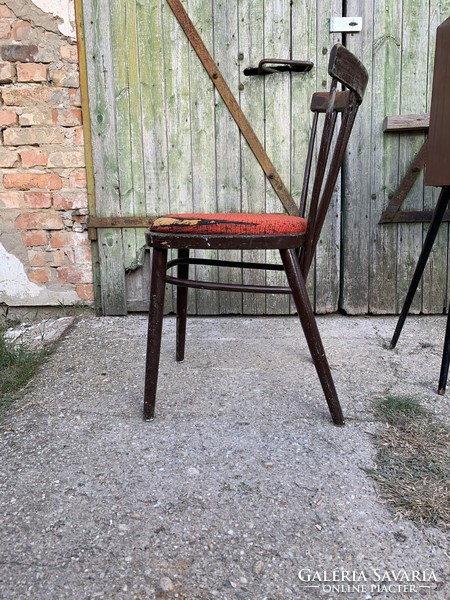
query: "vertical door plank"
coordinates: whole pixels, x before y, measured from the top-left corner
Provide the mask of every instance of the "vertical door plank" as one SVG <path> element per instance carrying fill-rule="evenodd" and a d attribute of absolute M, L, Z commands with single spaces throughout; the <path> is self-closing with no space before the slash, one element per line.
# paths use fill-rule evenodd
<path fill-rule="evenodd" d="M 429 0 L 403 0 L 403 13 L 402 17 L 403 25 L 400 114 L 417 114 L 426 112 L 427 70 L 428 28 L 423 26 L 423 19 L 428 16 Z M 419 256 L 422 245 L 423 224 L 399 224 L 398 232 L 397 288 L 399 308 L 401 308 Z M 400 137 L 399 162 L 400 173 L 405 173 L 411 160 L 420 148 L 424 140 L 423 136 L 405 133 Z M 410 192 L 403 206 L 404 210 L 423 210 L 423 174 L 421 174 Z M 421 300 L 422 284 L 420 284 L 411 308 L 411 312 L 416 313 L 421 311 Z"/>
<path fill-rule="evenodd" d="M 247 67 L 255 67 L 264 56 L 263 34 L 264 28 L 264 6 L 263 2 L 257 3 L 253 0 L 239 0 L 239 61 L 241 89 L 239 99 L 242 108 L 260 141 L 264 144 L 264 82 L 262 77 L 255 76 L 247 77 L 243 75 L 243 70 Z M 245 141 L 241 137 L 241 165 L 242 211 L 250 213 L 265 213 L 265 175 Z M 265 314 L 265 294 L 243 294 L 243 314 Z M 244 271 L 243 278 L 244 283 L 251 283 L 257 285 L 265 285 L 265 271 Z M 265 251 L 243 251 L 243 260 L 251 262 L 265 262 Z"/>
<path fill-rule="evenodd" d="M 88 79 L 90 84 L 92 144 L 94 163 L 95 196 L 96 200 L 96 213 L 100 216 L 120 214 L 118 161 L 116 143 L 116 127 L 114 109 L 115 104 L 114 83 L 114 67 L 112 57 L 111 28 L 111 8 L 108 0 L 94 0 L 83 4 L 86 45 L 88 49 Z M 122 232 L 117 229 L 101 229 L 98 233 L 98 248 L 101 267 L 100 272 L 101 301 L 104 314 L 117 315 L 127 314 L 126 291 L 122 237 Z"/>
<path fill-rule="evenodd" d="M 336 187 L 317 247 L 314 268 L 315 289 L 314 294 L 314 308 L 317 313 L 326 313 L 335 311 L 339 308 L 341 247 L 341 175 L 338 179 Z M 342 16 L 342 0 L 321 0 L 317 5 L 317 37 L 315 62 L 316 66 L 316 90 L 328 91 L 330 80 L 327 70 L 329 58 L 329 52 L 334 43 L 342 41 L 342 34 L 334 34 L 329 31 L 329 16 Z"/>
<path fill-rule="evenodd" d="M 145 210 L 148 215 L 160 215 L 169 211 L 169 184 L 167 130 L 167 117 L 165 109 L 165 75 L 163 24 L 162 2 L 137 3 L 139 36 L 139 67 L 140 79 L 139 84 L 142 106 L 143 161 L 145 178 L 145 197 L 146 203 Z"/>
<path fill-rule="evenodd" d="M 378 225 L 379 217 L 389 202 L 389 195 L 394 192 L 399 182 L 399 168 L 398 164 L 399 146 L 399 134 L 383 134 L 382 124 L 386 115 L 400 114 L 400 91 L 402 20 L 402 3 L 398 0 L 385 0 L 374 3 L 372 71 L 372 77 L 369 83 L 372 89 L 372 144 L 370 209 L 371 243 L 369 259 L 369 312 L 376 314 L 396 313 L 397 280 L 396 276 L 397 248 L 397 224 Z"/>
<path fill-rule="evenodd" d="M 290 189 L 290 173 L 291 97 L 290 74 L 275 74 L 264 79 L 265 115 L 265 144 L 268 155 L 272 160 L 287 188 Z M 289 0 L 265 0 L 264 5 L 265 18 L 264 23 L 264 58 L 291 58 L 291 4 Z M 288 314 L 290 309 L 290 297 L 283 295 L 266 295 L 266 314 Z M 283 212 L 283 208 L 269 183 L 266 181 L 266 213 L 273 213 Z M 267 285 L 287 285 L 283 272 L 267 271 L 266 276 Z M 279 262 L 279 253 L 275 251 L 267 251 L 268 262 Z"/>
<path fill-rule="evenodd" d="M 134 193 L 132 149 L 130 87 L 129 70 L 137 67 L 137 52 L 128 57 L 128 47 L 131 25 L 132 14 L 130 15 L 125 0 L 121 0 L 111 3 L 111 41 L 112 59 L 114 71 L 114 105 L 116 128 L 116 142 L 118 165 L 119 205 L 112 214 L 133 215 Z M 136 259 L 136 230 L 121 230 L 123 250 L 123 268 L 127 271 Z M 126 277 L 126 292 L 127 304 L 130 297 L 130 279 Z M 140 122 L 140 114 L 137 121 Z M 126 30 L 126 35 L 122 34 Z"/>
<path fill-rule="evenodd" d="M 111 38 L 113 54 L 115 107 L 116 119 L 119 184 L 120 214 L 127 216 L 145 214 L 143 157 L 142 150 L 142 130 L 137 33 L 137 18 L 135 5 L 122 0 L 111 5 Z M 124 267 L 126 272 L 135 269 L 141 260 L 142 248 L 144 244 L 143 234 L 135 229 L 122 229 L 122 236 Z M 134 298 L 136 292 L 140 292 L 137 272 L 133 278 L 126 277 L 127 299 Z"/>
<path fill-rule="evenodd" d="M 241 190 L 240 141 L 239 129 L 216 91 L 216 107 L 215 120 L 216 142 L 216 171 L 217 177 L 216 190 L 219 212 L 241 212 Z M 215 0 L 213 11 L 214 33 L 214 57 L 222 74 L 234 95 L 238 95 L 239 78 L 238 43 L 238 6 L 234 0 Z M 241 314 L 243 298 L 241 293 L 232 292 L 219 294 L 219 313 L 224 314 Z M 242 273 L 240 269 L 219 269 L 219 277 L 222 282 L 242 283 Z M 242 253 L 238 251 L 228 251 L 219 253 L 223 258 L 233 260 L 241 260 Z"/>
<path fill-rule="evenodd" d="M 139 63 L 139 86 L 142 109 L 142 157 L 144 174 L 145 196 L 145 215 L 159 215 L 167 213 L 170 209 L 169 200 L 169 182 L 167 132 L 167 122 L 165 106 L 165 76 L 163 22 L 163 2 L 146 2 L 137 4 L 138 41 Z M 149 260 L 144 262 L 141 272 L 143 294 L 141 300 L 148 303 L 149 295 L 148 283 L 149 279 Z M 165 305 L 166 312 L 171 312 L 173 308 L 172 286 L 168 286 Z"/>
<path fill-rule="evenodd" d="M 312 115 L 310 108 L 312 94 L 317 90 L 322 89 L 321 84 L 326 75 L 326 65 L 317 64 L 318 32 L 318 9 L 323 14 L 328 15 L 327 7 L 318 5 L 312 2 L 302 3 L 293 3 L 291 20 L 292 52 L 292 58 L 298 60 L 311 60 L 314 65 L 310 72 L 293 75 L 291 83 L 291 128 L 292 132 L 291 151 L 291 192 L 294 199 L 299 204 L 303 185 L 304 171 L 312 121 Z M 315 309 L 315 260 L 307 281 L 308 292 L 314 309 Z M 314 173 L 312 171 L 309 192 L 311 192 Z M 295 306 L 291 299 L 291 312 L 295 312 Z M 328 52 L 328 38 L 324 42 Z M 318 76 L 322 76 L 318 83 Z M 329 19 L 324 17 L 325 22 Z"/>
<path fill-rule="evenodd" d="M 165 109 L 167 130 L 169 185 L 169 204 L 168 208 L 170 212 L 193 212 L 193 207 L 191 137 L 190 84 L 189 66 L 190 60 L 190 50 L 188 41 L 179 24 L 168 6 L 164 4 L 163 31 L 165 82 Z M 196 293 L 189 293 L 188 311 L 192 314 L 196 312 Z M 187 2 L 183 1 L 184 6 L 187 10 Z"/>
<path fill-rule="evenodd" d="M 191 136 L 192 142 L 193 207 L 195 212 L 216 212 L 216 165 L 214 88 L 204 68 L 192 47 L 189 55 L 190 65 Z M 213 48 L 213 3 L 202 0 L 189 0 L 189 14 L 206 46 L 211 52 Z M 196 310 L 197 314 L 217 314 L 219 305 L 219 295 L 217 291 L 205 290 L 197 290 Z M 216 281 L 218 277 L 218 268 L 207 266 L 195 266 L 195 278 L 211 281 Z M 217 256 L 217 252 L 199 251 L 194 252 L 196 256 L 213 258 Z"/>
<path fill-rule="evenodd" d="M 121 201 L 123 214 L 141 216 L 146 215 L 145 184 L 145 179 L 143 153 L 143 137 L 139 55 L 137 3 L 126 2 L 126 54 L 128 61 L 128 78 L 131 160 L 132 188 L 132 194 L 128 195 Z M 126 271 L 133 269 L 138 273 L 136 279 L 142 280 L 144 256 L 143 248 L 145 244 L 144 229 L 123 229 L 123 240 Z M 132 279 L 127 277 L 127 298 L 133 293 Z M 141 292 L 141 281 L 137 281 L 138 291 Z"/>
<path fill-rule="evenodd" d="M 344 227 L 342 241 L 343 263 L 341 308 L 351 314 L 366 313 L 368 309 L 369 239 L 370 183 L 370 168 L 372 152 L 371 129 L 370 131 L 372 102 L 371 84 L 367 88 L 363 102 L 354 127 L 348 148 L 344 168 L 343 221 Z M 347 3 L 347 15 L 352 16 L 361 16 L 363 20 L 363 29 L 362 33 L 347 34 L 346 44 L 366 66 L 371 77 L 371 69 L 373 38 L 373 9 L 372 2 L 359 2 L 351 0 Z"/>

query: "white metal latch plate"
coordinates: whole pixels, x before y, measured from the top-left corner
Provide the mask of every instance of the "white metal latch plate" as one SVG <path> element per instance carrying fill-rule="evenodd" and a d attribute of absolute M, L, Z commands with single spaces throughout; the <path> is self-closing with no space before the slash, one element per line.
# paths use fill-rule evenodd
<path fill-rule="evenodd" d="M 330 17 L 330 32 L 358 32 L 362 30 L 362 17 Z"/>

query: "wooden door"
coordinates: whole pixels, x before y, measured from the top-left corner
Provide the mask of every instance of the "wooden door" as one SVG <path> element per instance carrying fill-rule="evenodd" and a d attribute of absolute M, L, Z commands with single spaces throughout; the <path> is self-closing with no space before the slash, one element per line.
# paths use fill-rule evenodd
<path fill-rule="evenodd" d="M 282 208 L 224 105 L 218 96 L 167 4 L 157 0 L 91 0 L 84 3 L 84 26 L 87 52 L 96 204 L 96 217 L 114 218 L 139 217 L 172 211 L 272 211 L 281 212 Z M 322 0 L 311 2 L 292 2 L 288 0 L 216 0 L 191 0 L 183 2 L 203 39 L 287 185 L 298 199 L 303 171 L 303 159 L 310 126 L 309 101 L 313 91 L 328 88 L 326 71 L 329 47 L 340 37 L 329 33 L 329 17 L 341 15 L 341 0 Z M 104 314 L 120 314 L 146 308 L 148 294 L 148 258 L 144 249 L 144 228 L 108 226 L 97 229 L 102 305 Z M 321 312 L 335 311 L 338 307 L 339 285 L 340 195 L 337 191 L 335 203 L 324 231 L 311 284 L 316 309 Z M 189 310 L 197 314 L 285 314 L 291 311 L 290 298 L 268 295 L 218 294 L 214 292 L 191 292 Z M 246 66 L 256 66 L 263 57 L 313 60 L 314 68 L 310 73 L 247 78 L 242 72 Z M 232 281 L 275 282 L 284 277 L 277 273 L 231 271 L 219 274 L 215 268 L 197 267 L 197 276 L 228 278 Z M 172 290 L 167 295 L 167 311 L 172 309 Z M 254 252 L 245 252 L 245 259 L 255 260 Z M 268 255 L 269 260 L 278 260 L 277 256 Z"/>
<path fill-rule="evenodd" d="M 414 133 L 382 133 L 385 116 L 427 112 L 429 108 L 436 27 L 450 14 L 450 0 L 305 0 L 183 0 L 185 7 L 293 196 L 299 198 L 304 155 L 310 124 L 308 105 L 312 91 L 328 89 L 326 72 L 329 48 L 340 40 L 359 56 L 370 72 L 369 86 L 349 148 L 342 181 L 328 215 L 309 285 L 315 311 L 323 314 L 339 309 L 355 314 L 399 312 L 428 226 L 421 223 L 377 224 L 382 213 L 425 135 Z M 280 205 L 171 12 L 165 0 L 84 0 L 84 28 L 86 41 L 95 183 L 96 213 L 90 217 L 105 218 L 98 230 L 99 279 L 103 312 L 110 315 L 145 309 L 148 299 L 149 260 L 143 244 L 145 217 L 169 211 L 281 211 Z M 195 314 L 287 314 L 292 310 L 289 297 L 202 292 L 191 292 L 189 310 Z M 448 224 L 442 226 L 413 308 L 417 312 L 442 312 L 447 303 Z M 247 78 L 243 68 L 256 65 L 262 57 L 308 59 L 315 63 L 311 73 Z M 232 271 L 227 275 L 214 268 L 196 267 L 197 275 L 257 283 L 278 281 L 282 276 L 274 273 Z M 405 208 L 425 210 L 434 206 L 437 191 L 425 187 L 421 176 L 408 196 Z M 362 16 L 363 31 L 344 35 L 329 33 L 330 16 Z M 173 310 L 173 290 L 167 291 L 167 312 Z M 245 252 L 247 261 L 256 257 L 252 252 Z"/>
<path fill-rule="evenodd" d="M 363 30 L 360 34 L 347 36 L 346 45 L 359 56 L 369 70 L 369 87 L 350 146 L 344 174 L 342 268 L 341 308 L 352 314 L 394 314 L 400 312 L 428 227 L 428 223 L 391 223 L 379 225 L 379 219 L 415 154 L 421 147 L 425 138 L 425 133 L 383 133 L 383 122 L 386 116 L 428 113 L 430 105 L 436 28 L 450 15 L 450 0 L 377 0 L 362 2 L 347 0 L 347 14 L 359 13 L 363 18 Z M 442 313 L 447 305 L 448 224 L 442 224 L 412 308 L 413 312 Z M 424 186 L 422 173 L 401 207 L 406 210 L 425 210 L 434 208 L 439 190 Z"/>

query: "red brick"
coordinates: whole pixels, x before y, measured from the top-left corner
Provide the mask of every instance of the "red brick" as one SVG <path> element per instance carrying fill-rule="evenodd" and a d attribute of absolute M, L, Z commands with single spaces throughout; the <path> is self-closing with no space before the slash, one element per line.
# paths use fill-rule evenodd
<path fill-rule="evenodd" d="M 48 283 L 51 278 L 51 270 L 48 268 L 39 268 L 37 269 L 33 269 L 28 272 L 28 277 L 30 281 L 37 284 L 42 283 Z"/>
<path fill-rule="evenodd" d="M 55 267 L 59 267 L 65 264 L 66 262 L 66 253 L 60 250 L 56 250 L 56 251 L 49 252 L 48 260 L 48 264 L 51 266 Z"/>
<path fill-rule="evenodd" d="M 45 173 L 13 173 L 9 174 L 5 174 L 3 178 L 3 184 L 6 189 L 11 189 L 15 188 L 21 190 L 29 190 L 34 188 L 52 190 L 61 189 L 62 185 L 62 180 L 58 175 Z"/>
<path fill-rule="evenodd" d="M 17 123 L 18 119 L 17 113 L 13 110 L 0 110 L 0 126 L 7 126 L 14 125 Z"/>
<path fill-rule="evenodd" d="M 16 218 L 15 224 L 17 229 L 22 230 L 59 230 L 64 228 L 64 224 L 60 215 L 46 211 L 41 212 L 23 213 Z"/>
<path fill-rule="evenodd" d="M 47 68 L 45 65 L 38 63 L 19 63 L 16 65 L 17 71 L 17 78 L 18 82 L 42 82 L 47 80 Z"/>
<path fill-rule="evenodd" d="M 49 253 L 43 250 L 28 250 L 28 255 L 30 266 L 35 267 L 40 267 L 47 266 L 49 262 Z"/>
<path fill-rule="evenodd" d="M 75 141 L 76 145 L 83 146 L 84 146 L 84 132 L 82 127 L 80 127 L 76 129 L 75 137 Z"/>
<path fill-rule="evenodd" d="M 54 85 L 58 87 L 75 88 L 79 88 L 79 76 L 78 69 L 76 65 L 69 65 L 71 66 L 64 67 L 60 69 L 54 70 L 49 70 L 49 79 Z"/>
<path fill-rule="evenodd" d="M 11 28 L 10 23 L 6 22 L 0 22 L 0 39 L 10 39 L 11 35 Z M 2 6 L 1 4 L 0 7 Z"/>
<path fill-rule="evenodd" d="M 15 18 L 15 15 L 13 11 L 5 5 L 4 4 L 0 4 L 0 18 Z"/>
<path fill-rule="evenodd" d="M 31 126 L 38 125 L 36 126 L 45 125 L 53 125 L 52 115 L 50 107 L 44 107 L 40 106 L 36 107 L 25 108 L 19 115 L 19 124 L 26 127 Z"/>
<path fill-rule="evenodd" d="M 61 144 L 65 141 L 63 131 L 56 127 L 25 127 L 23 128 L 12 128 L 4 130 L 3 139 L 4 145 L 15 146 L 44 144 Z"/>
<path fill-rule="evenodd" d="M 50 152 L 49 156 L 48 165 L 50 167 L 62 168 L 81 167 L 85 166 L 85 157 L 83 151 L 75 150 L 64 150 L 66 151 L 60 150 L 62 151 Z"/>
<path fill-rule="evenodd" d="M 59 125 L 65 127 L 72 127 L 79 126 L 82 122 L 82 113 L 81 109 L 77 107 L 74 107 L 69 110 L 65 109 L 53 109 L 52 114 L 52 120 L 55 125 Z"/>
<path fill-rule="evenodd" d="M 87 193 L 83 192 L 71 193 L 69 192 L 65 194 L 53 194 L 53 205 L 56 210 L 70 210 L 75 209 L 86 208 L 88 205 Z"/>
<path fill-rule="evenodd" d="M 12 64 L 10 63 L 0 63 L 0 83 L 9 83 L 13 81 L 15 74 L 14 68 Z"/>
<path fill-rule="evenodd" d="M 60 283 L 72 283 L 74 284 L 83 283 L 82 279 L 82 275 L 81 270 L 74 266 L 68 267 L 61 267 L 57 269 L 57 276 Z"/>
<path fill-rule="evenodd" d="M 69 187 L 74 188 L 86 188 L 86 173 L 85 169 L 80 169 L 78 170 L 74 170 L 69 176 Z"/>
<path fill-rule="evenodd" d="M 25 203 L 31 208 L 50 208 L 52 204 L 52 197 L 51 193 L 45 192 L 25 192 L 24 197 Z"/>
<path fill-rule="evenodd" d="M 27 231 L 22 234 L 22 238 L 25 246 L 28 247 L 47 246 L 48 240 L 47 233 L 44 231 L 39 231 Z"/>
<path fill-rule="evenodd" d="M 65 44 L 60 47 L 60 55 L 63 60 L 74 63 L 78 63 L 78 50 L 76 44 Z"/>
<path fill-rule="evenodd" d="M 29 22 L 23 21 L 19 21 L 21 22 L 14 23 L 12 27 L 12 31 L 13 37 L 16 41 L 28 40 L 31 32 L 31 26 Z"/>
<path fill-rule="evenodd" d="M 34 106 L 37 104 L 46 104 L 55 106 L 55 105 L 68 103 L 69 99 L 68 90 L 62 89 L 56 89 L 52 87 L 24 87 L 14 86 L 14 87 L 2 90 L 2 97 L 4 105 L 13 106 Z"/>
<path fill-rule="evenodd" d="M 64 231 L 57 231 L 51 233 L 50 239 L 50 243 L 51 247 L 59 249 L 74 246 L 76 243 L 77 235 L 72 232 Z"/>
<path fill-rule="evenodd" d="M 74 208 L 73 204 L 74 198 L 70 195 L 53 195 L 53 207 L 57 210 L 70 210 Z"/>
<path fill-rule="evenodd" d="M 38 46 L 31 44 L 18 44 L 14 43 L 9 45 L 3 45 L 0 49 L 0 54 L 2 58 L 5 62 L 12 62 L 27 63 L 42 62 L 36 60 L 36 56 L 38 55 L 39 51 Z"/>
<path fill-rule="evenodd" d="M 23 193 L 15 191 L 11 191 L 9 192 L 0 192 L 0 206 L 7 208 L 20 208 L 22 205 L 22 199 Z"/>
<path fill-rule="evenodd" d="M 74 250 L 75 262 L 77 264 L 82 264 L 86 265 L 91 264 L 92 260 L 92 256 L 91 247 L 81 246 L 75 246 Z"/>
<path fill-rule="evenodd" d="M 78 89 L 70 89 L 69 92 L 69 97 L 70 105 L 75 106 L 81 107 L 81 93 L 80 88 L 76 88 Z"/>
<path fill-rule="evenodd" d="M 30 150 L 25 150 L 19 151 L 23 167 L 43 166 L 47 166 L 48 157 L 48 153 L 40 150 L 28 149 Z"/>
<path fill-rule="evenodd" d="M 94 301 L 94 289 L 93 284 L 78 284 L 80 285 L 76 285 L 75 289 L 77 294 L 81 300 L 90 302 Z"/>
<path fill-rule="evenodd" d="M 0 148 L 0 168 L 9 168 L 13 167 L 16 163 L 19 157 L 18 151 L 12 150 L 8 148 Z"/>

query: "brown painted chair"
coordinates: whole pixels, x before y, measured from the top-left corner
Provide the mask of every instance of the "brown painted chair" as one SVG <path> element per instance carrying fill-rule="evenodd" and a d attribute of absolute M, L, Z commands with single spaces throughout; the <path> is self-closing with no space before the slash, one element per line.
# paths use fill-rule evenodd
<path fill-rule="evenodd" d="M 318 374 L 333 421 L 337 425 L 344 425 L 344 419 L 330 370 L 305 286 L 305 282 L 330 202 L 358 108 L 362 101 L 368 78 L 367 71 L 357 58 L 338 43 L 331 50 L 328 71 L 332 79 L 329 93 L 315 93 L 312 98 L 311 109 L 314 115 L 299 211 L 296 215 L 272 214 L 169 214 L 156 219 L 146 234 L 147 245 L 153 249 L 147 348 L 144 417 L 147 421 L 154 417 L 160 353 L 165 287 L 166 283 L 177 285 L 177 338 L 176 359 L 181 362 L 184 358 L 188 287 L 232 291 L 292 294 L 316 370 Z M 189 265 L 204 264 L 235 267 L 284 270 L 290 287 L 275 287 L 198 281 L 189 279 Z M 278 249 L 282 265 L 273 265 L 190 258 L 190 249 Z M 318 145 L 317 160 L 310 199 L 308 191 L 313 156 Z M 324 118 L 321 142 L 317 145 L 316 134 L 320 114 Z M 178 249 L 178 258 L 167 262 L 168 248 Z M 177 275 L 168 275 L 166 271 L 177 266 Z M 304 213 L 308 203 L 309 207 L 307 220 Z M 339 82 L 343 89 L 338 91 Z"/>

